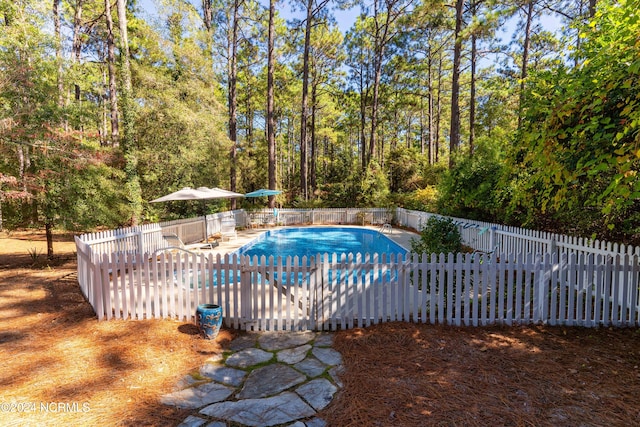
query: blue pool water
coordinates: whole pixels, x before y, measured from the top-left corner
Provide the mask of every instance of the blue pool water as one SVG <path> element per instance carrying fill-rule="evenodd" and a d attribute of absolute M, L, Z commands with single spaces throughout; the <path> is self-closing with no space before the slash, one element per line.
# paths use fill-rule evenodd
<path fill-rule="evenodd" d="M 374 230 L 368 229 L 341 227 L 307 227 L 303 228 L 289 228 L 268 231 L 256 239 L 237 250 L 234 254 L 249 256 L 253 259 L 256 255 L 259 261 L 263 255 L 268 261 L 270 256 L 276 257 L 280 256 L 284 259 L 290 256 L 299 258 L 298 262 L 302 261 L 302 257 L 306 256 L 308 261 L 312 256 L 328 254 L 372 254 L 377 253 L 381 259 L 383 254 L 398 256 L 404 256 L 409 252 L 381 233 Z M 211 277 L 207 274 L 203 280 L 199 278 L 197 273 L 190 270 L 181 271 L 182 276 L 178 277 L 179 272 L 174 272 L 174 282 L 184 284 L 192 289 L 204 286 L 208 287 L 210 282 L 215 286 L 219 284 L 240 282 L 240 270 L 231 269 L 218 272 L 214 270 Z M 289 274 L 280 272 L 273 273 L 268 281 L 275 280 L 285 286 L 304 283 L 309 277 L 309 272 L 303 273 Z M 334 277 L 338 278 L 345 274 L 338 269 L 328 270 L 329 282 Z M 391 272 L 387 272 L 387 280 L 391 279 Z M 260 274 L 256 272 L 257 277 L 259 282 Z M 352 272 L 355 278 L 358 272 Z M 382 277 L 381 271 L 377 274 Z"/>
<path fill-rule="evenodd" d="M 309 257 L 327 253 L 332 254 L 370 254 L 405 255 L 408 251 L 378 231 L 369 229 L 342 227 L 307 227 L 303 228 L 288 228 L 267 231 L 262 236 L 235 251 L 240 255 L 256 256 L 275 257 L 280 256 L 284 259 L 288 256 Z"/>

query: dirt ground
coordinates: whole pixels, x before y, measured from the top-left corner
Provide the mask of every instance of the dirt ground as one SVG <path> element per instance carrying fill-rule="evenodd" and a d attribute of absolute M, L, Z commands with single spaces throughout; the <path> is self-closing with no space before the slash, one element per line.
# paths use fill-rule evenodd
<path fill-rule="evenodd" d="M 335 348 L 342 353 L 346 369 L 342 379 L 344 387 L 321 415 L 332 426 L 624 426 L 640 424 L 640 334 L 638 329 L 589 329 L 533 326 L 525 327 L 458 328 L 443 326 L 391 323 L 336 333 Z M 239 332 L 224 329 L 214 342 L 200 338 L 193 324 L 175 321 L 98 321 L 79 291 L 75 269 L 75 246 L 71 235 L 56 235 L 55 259 L 47 262 L 43 233 L 19 232 L 0 235 L 0 426 L 66 425 L 177 426 L 190 412 L 160 405 L 159 396 L 173 390 L 179 379 L 196 371 L 206 359 L 221 352 Z"/>

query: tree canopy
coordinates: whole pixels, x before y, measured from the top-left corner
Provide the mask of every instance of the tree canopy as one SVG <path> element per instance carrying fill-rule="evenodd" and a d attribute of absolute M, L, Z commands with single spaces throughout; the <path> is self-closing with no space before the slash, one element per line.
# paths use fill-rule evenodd
<path fill-rule="evenodd" d="M 422 0 L 341 2 L 321 0 L 277 4 L 271 20 L 267 3 L 250 0 L 195 1 L 163 0 L 152 15 L 138 1 L 70 0 L 0 0 L 0 227 L 60 226 L 74 231 L 203 213 L 201 204 L 152 204 L 148 201 L 185 186 L 231 187 L 240 193 L 271 186 L 284 191 L 273 202 L 285 206 L 398 206 L 640 244 L 640 107 L 640 24 L 638 0 L 602 0 L 587 6 L 579 0 L 526 1 Z M 335 18 L 339 7 L 359 14 L 351 28 L 341 30 Z M 229 208 L 222 202 L 210 202 L 204 207 L 208 212 Z M 556 28 L 544 27 L 553 18 Z"/>

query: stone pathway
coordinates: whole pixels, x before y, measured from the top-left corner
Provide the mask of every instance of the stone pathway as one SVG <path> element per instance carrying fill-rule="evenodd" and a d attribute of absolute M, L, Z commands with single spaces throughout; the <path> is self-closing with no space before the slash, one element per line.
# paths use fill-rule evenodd
<path fill-rule="evenodd" d="M 178 427 L 189 427 L 266 426 L 325 427 L 326 423 L 315 414 L 328 405 L 341 384 L 338 377 L 342 367 L 341 354 L 331 348 L 333 340 L 332 333 L 300 332 L 280 332 L 250 333 L 237 338 L 231 342 L 230 348 L 232 352 L 225 360 L 221 357 L 208 360 L 197 375 L 190 375 L 182 379 L 177 387 L 178 391 L 162 396 L 163 404 L 193 409 L 194 413 L 184 420 Z"/>

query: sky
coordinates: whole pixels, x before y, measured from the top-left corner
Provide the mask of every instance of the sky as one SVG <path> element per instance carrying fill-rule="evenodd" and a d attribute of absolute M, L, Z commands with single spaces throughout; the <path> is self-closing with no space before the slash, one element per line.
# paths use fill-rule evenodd
<path fill-rule="evenodd" d="M 343 10 L 333 9 L 333 13 L 340 29 L 344 34 L 353 26 L 361 10 L 357 7 L 349 10 Z M 305 15 L 299 6 L 297 11 L 294 11 L 290 0 L 280 0 L 277 5 L 277 9 L 283 18 L 287 20 L 296 19 L 302 19 Z M 557 30 L 560 26 L 559 20 L 550 16 L 544 16 L 541 20 L 541 24 L 546 30 L 553 31 Z M 140 0 L 139 5 L 142 10 L 151 15 L 155 14 L 157 0 Z M 508 42 L 516 24 L 508 25 L 505 33 L 499 33 L 498 37 L 501 37 L 503 42 Z M 188 0 L 198 8 L 202 8 L 200 0 Z M 259 0 L 263 6 L 268 7 L 268 0 Z"/>
<path fill-rule="evenodd" d="M 342 32 L 345 33 L 353 26 L 359 13 L 359 8 L 355 8 L 347 11 L 339 10 L 333 10 L 333 13 Z M 304 17 L 304 12 L 300 11 L 293 11 L 291 5 L 291 1 L 284 1 L 280 0 L 277 5 L 277 9 L 284 19 L 288 20 L 296 18 L 300 19 Z M 140 9 L 151 15 L 155 14 L 157 0 L 139 0 Z M 198 0 L 188 0 L 199 9 L 201 8 L 200 1 Z M 268 0 L 260 0 L 261 4 L 268 8 Z"/>

